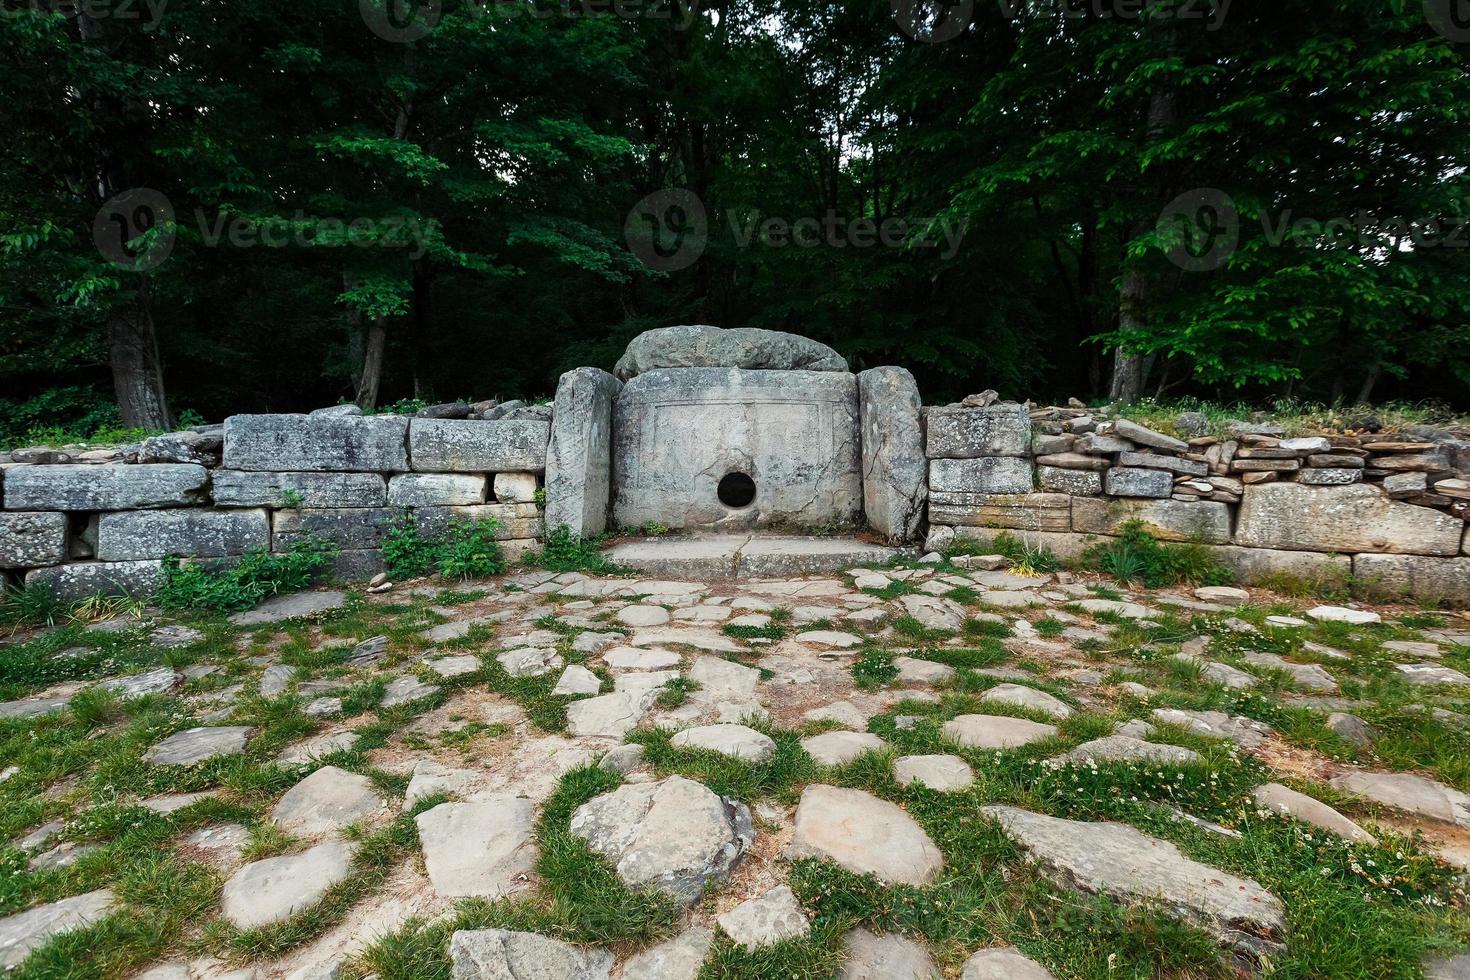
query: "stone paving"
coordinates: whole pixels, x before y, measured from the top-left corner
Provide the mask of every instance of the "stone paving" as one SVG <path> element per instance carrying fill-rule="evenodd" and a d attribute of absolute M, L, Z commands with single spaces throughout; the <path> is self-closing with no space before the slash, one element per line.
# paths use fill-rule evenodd
<path fill-rule="evenodd" d="M 1356 940 L 1322 924 L 1290 862 L 1304 860 L 1321 898 L 1401 904 L 1432 940 L 1408 944 L 1401 960 L 1376 949 L 1340 975 L 1391 976 L 1432 949 L 1447 963 L 1464 928 L 1460 876 L 1470 869 L 1470 773 L 1459 754 L 1470 730 L 1470 622 L 1454 614 L 1388 607 L 1350 608 L 1239 589 L 1130 591 L 1109 580 L 1009 570 L 998 556 L 933 557 L 798 577 L 717 579 L 523 571 L 492 582 L 403 584 L 382 595 L 317 592 L 275 600 L 232 620 L 168 622 L 162 614 L 13 636 L 0 650 L 8 700 L 0 705 L 0 796 L 8 838 L 0 848 L 0 967 L 42 964 L 74 933 L 99 975 L 187 978 L 413 977 L 424 971 L 475 978 L 822 976 L 865 978 L 1110 976 L 1110 970 L 1058 915 L 1058 901 L 1102 902 L 1176 924 L 1194 944 L 1136 954 L 1161 976 L 1336 961 Z M 145 858 L 192 882 L 198 904 L 185 913 L 146 886 Z M 1100 944 L 1125 920 L 1090 919 Z M 942 909 L 976 901 L 959 926 Z M 582 893 L 608 906 L 572 913 Z"/>

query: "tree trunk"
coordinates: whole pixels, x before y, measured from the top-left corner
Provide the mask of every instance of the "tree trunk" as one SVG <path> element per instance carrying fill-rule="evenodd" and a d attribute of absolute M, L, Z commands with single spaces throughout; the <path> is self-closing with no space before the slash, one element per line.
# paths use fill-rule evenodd
<path fill-rule="evenodd" d="M 118 404 L 124 426 L 156 431 L 169 429 L 172 425 L 165 392 L 155 330 L 147 290 L 143 287 L 131 301 L 116 305 L 108 315 L 110 358 Z"/>
<path fill-rule="evenodd" d="M 1140 332 L 1145 324 L 1144 303 L 1146 288 L 1145 274 L 1135 264 L 1123 271 L 1119 318 L 1119 331 L 1125 335 Z M 1132 403 L 1139 399 L 1142 389 L 1142 356 L 1137 352 L 1120 347 L 1114 351 L 1114 364 L 1109 396 L 1113 402 Z"/>
<path fill-rule="evenodd" d="M 366 412 L 376 409 L 386 346 L 387 327 L 386 318 L 376 317 L 364 321 L 364 334 L 362 368 L 357 380 L 355 403 Z"/>

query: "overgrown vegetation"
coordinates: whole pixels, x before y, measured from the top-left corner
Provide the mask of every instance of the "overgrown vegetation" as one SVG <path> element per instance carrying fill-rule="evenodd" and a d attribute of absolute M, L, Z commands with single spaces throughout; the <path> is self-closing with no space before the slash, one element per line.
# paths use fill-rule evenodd
<path fill-rule="evenodd" d="M 603 554 L 600 548 L 600 538 L 578 538 L 564 524 L 546 530 L 541 548 L 528 553 L 525 559 L 527 563 L 558 572 L 572 572 L 577 571 L 598 574 L 615 574 L 618 570 Z"/>
<path fill-rule="evenodd" d="M 261 549 L 252 549 L 235 560 L 197 560 L 186 562 L 173 558 L 164 559 L 164 579 L 157 598 L 163 608 L 236 612 L 250 609 L 273 595 L 300 591 L 308 587 L 330 564 L 336 550 L 325 542 L 307 539 L 296 542 L 284 553 L 274 553 Z"/>
<path fill-rule="evenodd" d="M 1060 558 L 1050 549 L 1009 531 L 1000 531 L 986 541 L 968 534 L 957 534 L 947 551 L 946 556 L 999 554 L 1011 562 L 1011 571 L 1020 575 L 1039 575 L 1053 573 L 1063 567 Z"/>
<path fill-rule="evenodd" d="M 1194 543 L 1161 543 L 1142 521 L 1129 521 L 1120 528 L 1117 536 L 1092 546 L 1083 555 L 1082 566 L 1110 575 L 1123 582 L 1140 584 L 1150 588 L 1160 588 L 1183 584 L 1198 586 L 1224 586 L 1234 582 L 1234 574 L 1216 558 L 1205 545 Z"/>
<path fill-rule="evenodd" d="M 501 546 L 495 537 L 501 526 L 492 516 L 475 519 L 451 519 L 442 531 L 435 532 L 423 528 L 415 511 L 406 507 L 391 519 L 385 531 L 383 542 L 384 558 L 391 576 L 400 580 L 430 574 L 438 574 L 448 578 L 466 579 L 500 574 L 505 567 Z"/>

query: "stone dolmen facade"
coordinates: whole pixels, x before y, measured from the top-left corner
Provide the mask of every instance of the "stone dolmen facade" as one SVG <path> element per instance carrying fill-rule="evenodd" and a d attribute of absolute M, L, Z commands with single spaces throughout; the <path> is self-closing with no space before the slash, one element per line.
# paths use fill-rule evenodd
<path fill-rule="evenodd" d="M 1445 432 L 1412 439 L 1324 436 L 1290 439 L 1268 425 L 1239 425 L 1222 438 L 1205 435 L 1186 441 L 1099 413 L 998 402 L 991 392 L 956 405 L 923 408 L 915 378 L 901 367 L 879 367 L 854 374 L 834 350 L 804 338 L 769 331 L 683 326 L 651 331 L 634 340 L 613 372 L 581 367 L 562 376 L 552 407 L 442 406 L 416 417 L 363 416 L 344 406 L 308 415 L 234 415 L 219 426 L 161 436 L 125 450 L 81 453 L 23 450 L 0 465 L 0 574 L 13 583 L 44 584 L 71 598 L 101 592 L 147 592 L 160 580 L 163 557 L 227 559 L 253 549 L 284 550 L 308 534 L 335 544 L 340 578 L 366 578 L 382 570 L 382 530 L 399 508 L 411 507 L 429 529 L 457 518 L 494 517 L 511 555 L 532 546 L 549 527 L 588 537 L 619 528 L 656 527 L 691 532 L 865 529 L 887 542 L 941 549 L 957 534 L 983 536 L 1004 530 L 1068 557 L 1137 519 L 1162 539 L 1200 541 L 1247 583 L 1288 576 L 1312 582 L 1351 582 L 1383 592 L 1470 603 L 1470 551 L 1464 523 L 1470 503 L 1470 445 Z"/>

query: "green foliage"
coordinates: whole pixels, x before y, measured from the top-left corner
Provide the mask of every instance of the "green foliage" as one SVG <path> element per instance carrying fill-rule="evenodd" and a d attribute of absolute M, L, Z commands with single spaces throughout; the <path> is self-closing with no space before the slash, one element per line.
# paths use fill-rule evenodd
<path fill-rule="evenodd" d="M 496 534 L 501 525 L 491 516 L 474 520 L 452 519 L 441 534 L 433 535 L 425 533 L 414 510 L 405 508 L 391 519 L 386 529 L 383 544 L 384 558 L 391 576 L 403 579 L 434 573 L 450 578 L 466 579 L 500 574 L 505 565 Z"/>
<path fill-rule="evenodd" d="M 271 596 L 305 590 L 329 564 L 336 551 L 325 542 L 306 540 L 295 543 L 286 553 L 272 553 L 262 549 L 251 549 L 232 563 L 205 561 L 182 562 L 176 558 L 164 559 L 164 581 L 158 593 L 158 603 L 165 608 L 234 612 L 250 609 Z"/>
<path fill-rule="evenodd" d="M 1161 588 L 1180 584 L 1221 586 L 1233 583 L 1234 575 L 1205 546 L 1193 543 L 1160 543 L 1142 521 L 1129 521 L 1121 527 L 1119 536 L 1092 546 L 1083 554 L 1083 564 L 1087 567 L 1110 575 L 1124 582 L 1136 582 L 1150 588 Z"/>
<path fill-rule="evenodd" d="M 69 605 L 57 597 L 53 590 L 43 585 L 34 584 L 22 587 L 7 586 L 0 589 L 0 626 L 54 626 L 69 610 Z"/>
<path fill-rule="evenodd" d="M 597 539 L 576 537 L 564 524 L 547 530 L 541 549 L 526 554 L 525 562 L 553 571 L 562 572 L 581 571 L 600 574 L 616 573 L 617 569 L 602 553 Z"/>
<path fill-rule="evenodd" d="M 665 709 L 674 709 L 683 705 L 686 701 L 689 694 L 700 689 L 700 683 L 679 675 L 666 681 L 660 690 L 657 700 L 658 706 Z"/>
<path fill-rule="evenodd" d="M 874 690 L 894 680 L 898 675 L 898 670 L 894 665 L 893 655 L 885 650 L 871 648 L 866 650 L 852 663 L 851 672 L 856 686 L 864 690 Z"/>
<path fill-rule="evenodd" d="M 1033 543 L 1008 531 L 1000 531 L 986 542 L 966 535 L 957 535 L 947 552 L 947 557 L 961 555 L 999 554 L 1011 561 L 1011 570 L 1022 575 L 1038 575 L 1051 573 L 1060 569 L 1062 564 L 1057 555 L 1044 545 Z"/>

